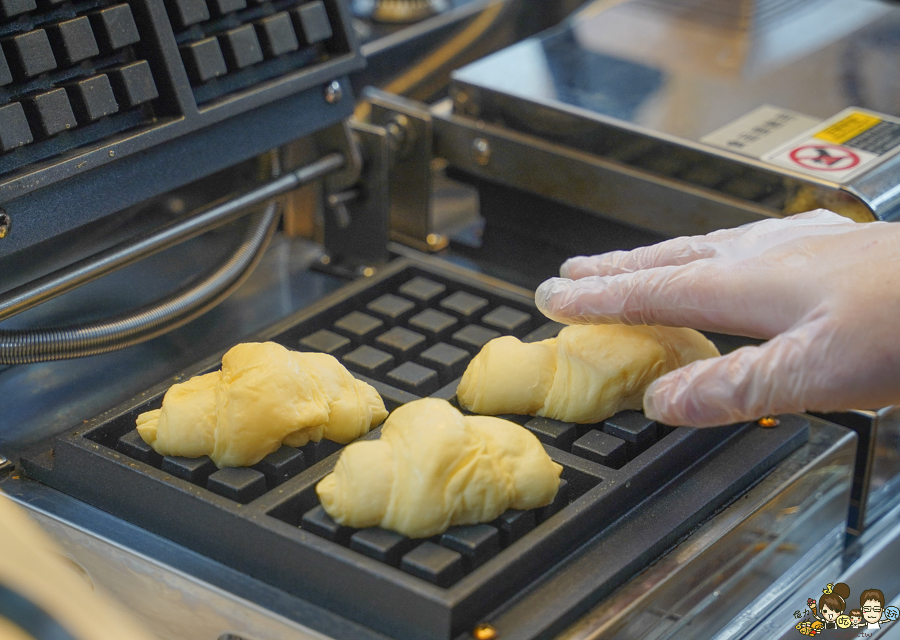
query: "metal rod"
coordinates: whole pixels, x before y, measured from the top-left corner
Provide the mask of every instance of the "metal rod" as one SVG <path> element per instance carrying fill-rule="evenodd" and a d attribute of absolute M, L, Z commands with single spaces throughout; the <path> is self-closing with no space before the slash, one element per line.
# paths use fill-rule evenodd
<path fill-rule="evenodd" d="M 264 185 L 195 216 L 136 240 L 127 241 L 14 289 L 0 296 L 0 321 L 6 319 L 153 254 L 178 244 L 245 215 L 251 207 L 327 175 L 341 168 L 347 160 L 341 153 L 331 153 L 312 163 L 308 164 Z"/>

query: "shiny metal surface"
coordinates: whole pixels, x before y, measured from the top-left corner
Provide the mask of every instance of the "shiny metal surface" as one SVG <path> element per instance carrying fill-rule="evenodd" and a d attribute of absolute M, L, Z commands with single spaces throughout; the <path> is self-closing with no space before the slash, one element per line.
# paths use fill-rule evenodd
<path fill-rule="evenodd" d="M 778 598 L 771 586 L 780 577 L 803 569 L 810 558 L 837 558 L 842 550 L 856 439 L 848 430 L 826 423 L 815 423 L 808 443 L 789 457 L 767 477 L 637 577 L 588 612 L 578 622 L 560 635 L 560 640 L 593 640 L 601 638 L 656 638 L 669 637 L 706 638 L 711 636 L 758 598 Z"/>
<path fill-rule="evenodd" d="M 6 319 L 153 254 L 180 243 L 248 214 L 253 206 L 322 177 L 341 168 L 347 161 L 342 155 L 333 153 L 261 186 L 211 209 L 153 234 L 123 243 L 28 284 L 17 288 L 0 296 L 0 320 Z"/>
<path fill-rule="evenodd" d="M 766 102 L 824 119 L 851 105 L 873 109 L 900 116 L 900 76 L 888 70 L 878 78 L 866 66 L 878 52 L 889 56 L 897 46 L 895 39 L 900 12 L 890 4 L 876 0 L 811 0 L 772 20 L 750 7 L 767 3 L 634 0 L 630 2 L 594 2 L 568 21 L 566 27 L 529 39 L 455 72 L 454 79 L 553 107 L 568 107 L 574 112 L 631 124 L 635 129 L 693 142 Z M 718 14 L 732 13 L 731 25 L 710 22 Z M 862 92 L 862 85 L 868 81 L 877 83 L 877 90 Z M 834 19 L 838 5 L 841 19 Z"/>
<path fill-rule="evenodd" d="M 795 610 L 802 609 L 807 597 L 817 597 L 825 584 L 843 582 L 852 588 L 848 609 L 861 591 L 870 588 L 877 588 L 883 592 L 887 604 L 900 605 L 900 573 L 897 569 L 897 560 L 900 556 L 900 503 L 895 501 L 893 508 L 883 514 L 880 519 L 840 556 L 833 558 L 822 556 L 810 558 L 806 574 L 792 582 L 784 580 L 776 584 L 786 596 L 783 602 L 772 601 L 756 603 L 755 607 L 746 611 L 745 616 L 754 622 L 750 631 L 743 634 L 737 624 L 729 625 L 716 636 L 716 640 L 730 640 L 738 638 L 752 640 L 797 639 Z M 877 637 L 886 640 L 895 640 L 900 634 L 897 624 L 893 623 L 881 631 Z M 847 637 L 860 635 L 858 631 Z"/>
<path fill-rule="evenodd" d="M 824 414 L 819 417 L 854 430 L 859 436 L 860 442 L 857 452 L 854 485 L 851 497 L 851 507 L 848 522 L 848 534 L 856 539 L 885 514 L 900 503 L 900 407 L 893 406 L 874 411 L 852 411 Z"/>
<path fill-rule="evenodd" d="M 876 419 L 875 436 L 873 446 L 873 462 L 867 488 L 868 492 L 868 510 L 866 516 L 866 525 L 872 525 L 887 512 L 900 504 L 900 407 L 890 407 L 877 412 Z"/>
<path fill-rule="evenodd" d="M 486 123 L 576 152 L 591 154 L 587 162 L 607 161 L 619 171 L 599 184 L 604 191 L 620 182 L 631 192 L 629 169 L 652 184 L 659 178 L 679 184 L 651 197 L 651 203 L 664 207 L 668 195 L 684 200 L 681 191 L 694 189 L 697 202 L 724 196 L 745 202 L 744 217 L 782 216 L 823 205 L 860 220 L 900 216 L 900 156 L 896 155 L 843 185 L 824 177 L 815 177 L 707 144 L 700 138 L 767 103 L 807 115 L 812 123 L 832 116 L 848 106 L 863 107 L 890 115 L 900 113 L 900 73 L 893 61 L 900 52 L 900 6 L 874 0 L 816 0 L 806 3 L 725 3 L 700 0 L 617 2 L 597 0 L 557 29 L 528 39 L 454 72 L 451 92 L 454 112 L 475 129 Z M 571 181 L 554 190 L 547 182 L 517 181 L 531 191 L 581 207 L 606 206 L 592 211 L 666 233 L 674 227 L 706 231 L 733 225 L 735 220 L 714 210 L 694 213 L 694 206 L 653 219 L 590 200 L 588 184 Z M 475 175 L 495 180 L 500 173 L 505 184 L 516 184 L 518 163 L 467 164 L 454 148 L 449 159 Z M 436 124 L 437 140 L 443 133 Z"/>
<path fill-rule="evenodd" d="M 370 89 L 365 93 L 372 106 L 372 121 L 386 127 L 393 123 L 401 129 L 402 138 L 393 158 L 392 166 L 389 175 L 391 238 L 422 250 L 434 250 L 442 248 L 447 241 L 436 242 L 432 196 L 433 124 L 431 114 L 421 104 L 376 90 Z M 405 106 L 404 111 L 397 111 L 392 107 L 399 102 Z"/>
<path fill-rule="evenodd" d="M 351 188 L 329 194 L 323 216 L 324 246 L 330 266 L 344 269 L 353 275 L 360 275 L 388 261 L 390 256 L 387 247 L 389 231 L 389 198 L 387 177 L 390 167 L 390 145 L 387 133 L 383 128 L 361 123 L 352 123 L 352 130 L 363 157 L 361 183 Z"/>
<path fill-rule="evenodd" d="M 250 217 L 245 238 L 235 252 L 212 272 L 191 282 L 187 287 L 175 291 L 163 298 L 128 312 L 88 323 L 75 323 L 60 327 L 45 327 L 20 330 L 0 330 L 0 364 L 25 364 L 90 356 L 113 351 L 144 342 L 182 326 L 195 319 L 231 295 L 250 274 L 261 259 L 279 224 L 280 210 L 277 201 L 270 201 L 262 211 Z"/>
<path fill-rule="evenodd" d="M 776 210 L 708 189 L 630 167 L 597 155 L 498 126 L 450 114 L 434 114 L 435 153 L 448 160 L 453 167 L 500 184 L 536 193 L 566 204 L 601 213 L 606 217 L 673 236 L 701 234 L 717 228 L 731 227 L 778 215 Z M 491 152 L 487 156 L 472 152 L 480 145 L 487 145 Z"/>
<path fill-rule="evenodd" d="M 776 215 L 776 210 L 731 196 L 631 167 L 600 156 L 502 126 L 451 113 L 446 102 L 430 107 L 381 92 L 372 92 L 372 100 L 383 121 L 393 114 L 409 117 L 413 121 L 427 124 L 429 147 L 433 136 L 434 155 L 446 159 L 452 167 L 504 185 L 540 194 L 566 204 L 603 213 L 606 217 L 673 235 L 705 233 L 711 229 L 738 225 Z M 416 197 L 422 188 L 402 188 L 405 175 L 416 175 L 420 184 L 431 179 L 426 152 L 417 153 L 408 163 L 417 173 L 398 171 L 392 181 L 398 185 L 391 193 L 399 194 L 392 204 L 392 229 L 404 243 L 412 236 L 422 243 L 422 234 L 429 234 L 433 226 L 427 191 L 423 197 Z"/>
<path fill-rule="evenodd" d="M 105 591 L 148 630 L 162 640 L 215 640 L 230 633 L 243 640 L 322 640 L 326 638 L 364 640 L 381 640 L 380 636 L 251 578 L 115 518 L 63 494 L 32 481 L 7 479 L 0 482 L 0 489 L 25 508 L 26 512 L 54 538 L 75 570 L 96 589 Z"/>

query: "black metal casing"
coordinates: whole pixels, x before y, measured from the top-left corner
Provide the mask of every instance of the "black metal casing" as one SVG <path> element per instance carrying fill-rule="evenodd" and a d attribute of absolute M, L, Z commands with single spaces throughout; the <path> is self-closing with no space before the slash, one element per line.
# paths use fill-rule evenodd
<path fill-rule="evenodd" d="M 22 137 L 0 157 L 0 205 L 12 221 L 7 236 L 0 241 L 0 264 L 47 239 L 70 233 L 92 222 L 342 120 L 352 112 L 353 100 L 345 75 L 364 66 L 345 5 L 337 0 L 253 2 L 204 2 L 200 0 L 136 0 L 117 5 L 107 0 L 82 0 L 74 3 L 46 4 L 0 23 L 3 50 L 10 61 L 35 53 L 29 49 L 18 55 L 17 40 L 25 36 L 44 42 L 48 33 L 56 61 L 55 67 L 32 76 L 21 60 L 13 64 L 14 78 L 0 88 L 0 109 L 7 107 Z M 96 54 L 77 63 L 69 61 L 57 33 L 73 22 L 92 27 Z M 84 110 L 82 84 L 88 79 L 99 84 L 114 112 L 101 116 Z M 102 20 L 111 9 L 127 14 L 117 42 L 110 43 Z M 55 111 L 37 108 L 47 95 L 54 98 Z M 48 135 L 46 127 L 61 121 L 61 130 Z M 8 123 L 0 117 L 0 135 Z M 91 30 L 84 37 L 90 50 Z M 27 121 L 23 128 L 20 105 Z M 336 79 L 340 86 L 326 89 Z"/>

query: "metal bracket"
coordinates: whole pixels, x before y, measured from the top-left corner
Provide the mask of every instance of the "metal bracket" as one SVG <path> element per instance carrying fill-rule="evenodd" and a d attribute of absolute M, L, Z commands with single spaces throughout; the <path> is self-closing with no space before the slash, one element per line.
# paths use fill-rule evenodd
<path fill-rule="evenodd" d="M 352 145 L 360 161 L 359 171 L 354 182 L 348 184 L 342 175 L 326 182 L 324 226 L 324 244 L 326 252 L 322 262 L 330 268 L 348 272 L 352 275 L 370 275 L 374 272 L 372 266 L 387 262 L 389 255 L 388 248 L 390 191 L 388 177 L 391 161 L 391 139 L 385 128 L 362 123 L 352 123 Z"/>
<path fill-rule="evenodd" d="M 433 135 L 432 116 L 425 105 L 368 87 L 364 98 L 371 103 L 371 122 L 385 128 L 389 133 L 394 151 L 394 162 L 389 176 L 390 206 L 390 238 L 424 251 L 436 251 L 446 246 L 448 240 L 434 231 L 431 201 L 432 183 Z"/>
<path fill-rule="evenodd" d="M 362 156 L 358 145 L 354 139 L 350 126 L 347 121 L 343 121 L 317 133 L 313 137 L 315 147 L 319 157 L 336 152 L 341 153 L 346 159 L 346 163 L 342 169 L 329 175 L 325 182 L 327 192 L 332 193 L 346 189 L 358 183 L 362 170 Z"/>
<path fill-rule="evenodd" d="M 362 156 L 357 142 L 347 121 L 341 121 L 306 138 L 294 142 L 282 148 L 282 162 L 289 170 L 296 165 L 307 164 L 318 158 L 331 153 L 340 153 L 346 160 L 346 164 L 338 171 L 332 174 L 322 181 L 306 185 L 287 194 L 284 221 L 284 231 L 290 237 L 303 236 L 313 238 L 322 243 L 323 194 L 328 195 L 345 191 L 358 183 L 362 170 Z"/>
<path fill-rule="evenodd" d="M 780 215 L 776 210 L 702 187 L 690 185 L 578 149 L 504 127 L 439 109 L 432 109 L 434 153 L 447 160 L 454 168 L 473 176 L 535 194 L 615 220 L 672 236 L 702 234 L 717 229 L 731 227 Z"/>
<path fill-rule="evenodd" d="M 397 156 L 391 172 L 391 238 L 421 250 L 434 250 L 445 246 L 447 241 L 436 233 L 433 226 L 431 199 L 431 162 L 436 156 L 445 159 L 451 166 L 468 174 L 529 192 L 631 224 L 671 235 L 697 234 L 775 216 L 777 212 L 760 205 L 629 167 L 589 153 L 468 117 L 456 115 L 442 103 L 433 107 L 369 87 L 363 97 L 372 104 L 371 120 L 395 132 Z"/>

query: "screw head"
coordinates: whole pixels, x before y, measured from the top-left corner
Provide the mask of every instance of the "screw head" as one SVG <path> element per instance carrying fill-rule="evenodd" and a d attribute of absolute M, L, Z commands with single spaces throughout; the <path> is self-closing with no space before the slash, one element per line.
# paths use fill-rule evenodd
<path fill-rule="evenodd" d="M 472 637 L 476 640 L 494 640 L 499 636 L 496 630 L 490 623 L 482 623 L 475 627 L 472 632 Z"/>
<path fill-rule="evenodd" d="M 11 227 L 11 219 L 8 214 L 4 212 L 0 212 L 0 239 L 4 238 L 9 234 Z"/>
<path fill-rule="evenodd" d="M 410 124 L 409 119 L 406 115 L 397 113 L 391 119 L 385 126 L 392 151 L 396 152 L 402 158 L 408 157 L 414 143 L 414 139 L 411 135 Z"/>
<path fill-rule="evenodd" d="M 453 102 L 453 110 L 458 113 L 474 117 L 477 117 L 479 112 L 479 104 L 466 90 L 458 90 L 452 94 Z"/>
<path fill-rule="evenodd" d="M 766 428 L 772 428 L 777 426 L 781 423 L 778 419 L 772 416 L 767 416 L 760 418 L 757 422 L 759 426 Z"/>
<path fill-rule="evenodd" d="M 486 166 L 490 161 L 492 152 L 488 141 L 484 138 L 476 138 L 473 142 L 471 151 L 476 163 L 482 166 Z"/>
<path fill-rule="evenodd" d="M 330 104 L 334 104 L 340 101 L 343 96 L 343 90 L 340 81 L 334 80 L 325 87 L 324 94 L 325 101 Z"/>

